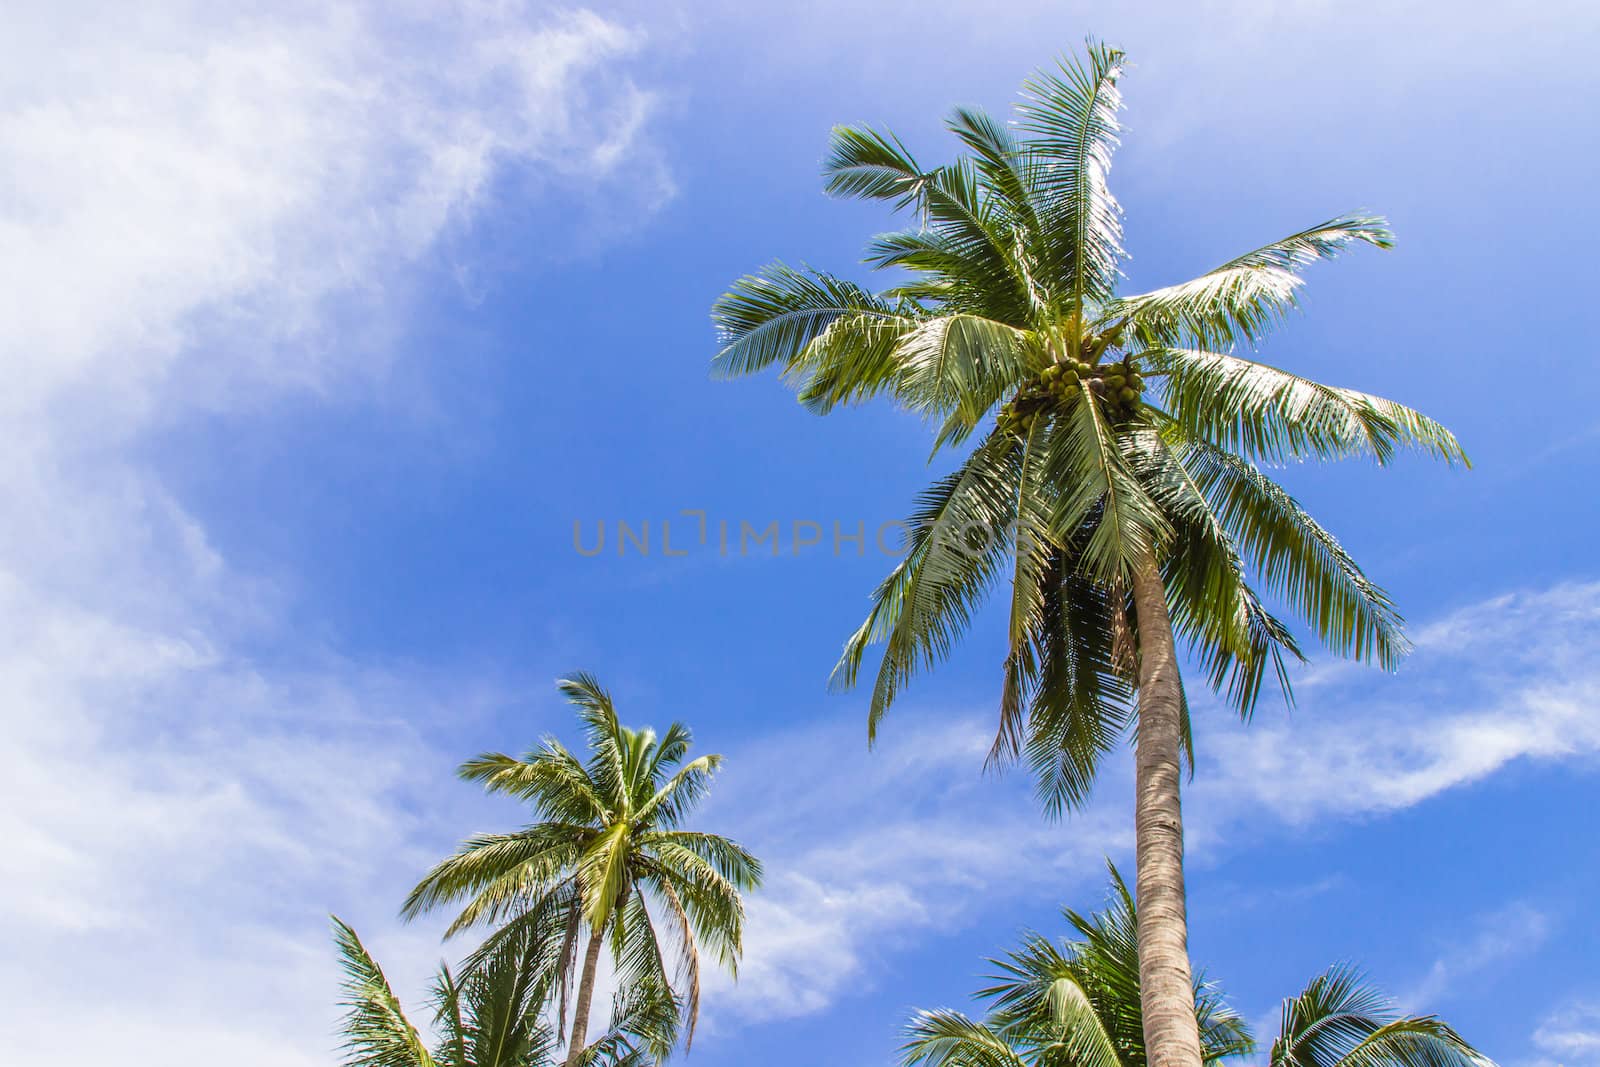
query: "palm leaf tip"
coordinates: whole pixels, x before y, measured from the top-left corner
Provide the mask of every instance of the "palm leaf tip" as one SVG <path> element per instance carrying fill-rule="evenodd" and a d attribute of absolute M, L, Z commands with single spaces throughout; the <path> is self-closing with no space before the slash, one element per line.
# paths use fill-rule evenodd
<path fill-rule="evenodd" d="M 841 125 L 833 128 L 830 135 L 830 151 L 823 168 L 826 194 L 834 197 L 888 200 L 902 208 L 916 201 L 927 178 L 903 143 L 893 134 L 862 126 Z"/>

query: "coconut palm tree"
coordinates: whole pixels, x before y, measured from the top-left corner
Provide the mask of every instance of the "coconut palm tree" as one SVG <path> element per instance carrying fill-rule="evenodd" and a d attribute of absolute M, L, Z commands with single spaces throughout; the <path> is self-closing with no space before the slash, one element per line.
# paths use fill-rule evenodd
<path fill-rule="evenodd" d="M 551 736 L 521 759 L 492 752 L 464 762 L 457 773 L 491 792 L 528 802 L 537 821 L 516 832 L 475 835 L 425 876 L 407 898 L 401 914 L 410 919 L 443 905 L 465 902 L 446 937 L 480 923 L 504 924 L 474 957 L 475 962 L 526 927 L 560 931 L 556 967 L 557 1017 L 565 1024 L 570 975 L 578 965 L 579 934 L 588 931 L 572 1014 L 566 1065 L 573 1067 L 582 1053 L 601 954 L 609 940 L 620 987 L 679 987 L 690 1044 L 699 1010 L 701 950 L 735 974 L 742 944 L 743 893 L 759 886 L 762 866 L 753 855 L 726 837 L 684 829 L 684 821 L 706 793 L 723 757 L 709 754 L 684 762 L 693 739 L 688 726 L 675 722 L 662 734 L 620 726 L 611 697 L 591 675 L 580 674 L 557 683 L 583 722 L 589 751 L 585 762 Z M 675 975 L 669 980 L 668 961 L 676 961 Z"/>
<path fill-rule="evenodd" d="M 431 1048 L 409 1020 L 383 972 L 352 929 L 335 917 L 333 923 L 343 971 L 345 1067 L 553 1067 L 558 1043 L 544 1016 L 552 978 L 550 963 L 554 944 L 525 925 L 459 978 L 442 965 L 429 995 L 439 1035 Z M 665 1056 L 676 1036 L 678 1006 L 661 988 L 622 990 L 615 999 L 610 1026 L 597 1040 L 580 1049 L 577 1061 L 587 1067 L 647 1067 Z"/>
<path fill-rule="evenodd" d="M 1443 426 L 1389 399 L 1317 383 L 1230 350 L 1255 344 L 1295 305 L 1301 267 L 1358 243 L 1389 247 L 1392 238 L 1382 218 L 1345 214 L 1235 258 L 1194 280 L 1144 293 L 1119 295 L 1120 210 L 1106 183 L 1119 128 L 1121 52 L 1091 43 L 1085 56 L 1028 80 L 1012 126 L 959 107 L 946 122 L 963 149 L 951 163 L 925 168 L 895 136 L 859 126 L 835 128 L 825 181 L 831 194 L 884 201 L 915 215 L 912 227 L 873 239 L 866 263 L 898 274 L 881 293 L 836 276 L 774 264 L 735 283 L 713 308 L 720 341 L 713 372 L 734 377 L 777 366 L 815 412 L 885 396 L 931 420 L 935 453 L 963 446 L 967 454 L 919 498 L 903 558 L 876 590 L 867 620 L 846 642 L 833 682 L 854 686 L 868 646 L 883 645 L 868 708 L 869 739 L 909 678 L 946 657 L 992 589 L 1008 586 L 1006 659 L 992 762 L 1027 757 L 1052 816 L 1085 802 L 1104 756 L 1131 731 L 1135 739 L 1137 896 L 1148 921 L 1140 928 L 1145 1027 L 1156 1067 L 1198 1067 L 1202 1054 L 1189 1003 L 1180 777 L 1193 752 L 1177 646 L 1184 642 L 1217 692 L 1248 718 L 1270 672 L 1288 696 L 1287 663 L 1302 656 L 1292 632 L 1264 603 L 1263 592 L 1293 610 L 1331 650 L 1391 668 L 1407 649 L 1397 610 L 1334 538 L 1261 468 L 1289 460 L 1367 456 L 1385 464 L 1406 447 L 1464 464 L 1463 450 Z"/>
<path fill-rule="evenodd" d="M 1059 944 L 1036 934 L 1026 938 L 1021 948 L 992 963 L 1001 970 L 995 985 L 977 993 L 992 1009 L 982 1021 L 951 1010 L 919 1012 L 907 1026 L 904 1063 L 924 1067 L 1145 1067 L 1149 1060 L 1141 1015 L 1136 906 L 1132 895 L 1114 868 L 1112 901 L 1107 909 L 1089 918 L 1069 910 L 1064 915 L 1079 939 Z M 1282 1002 L 1279 1033 L 1267 1052 L 1269 1067 L 1482 1067 L 1489 1062 L 1445 1023 L 1432 1016 L 1403 1017 L 1351 967 L 1335 967 L 1315 977 L 1300 994 Z M 1206 1065 L 1257 1051 L 1248 1028 L 1213 985 L 1195 981 L 1191 1007 Z"/>

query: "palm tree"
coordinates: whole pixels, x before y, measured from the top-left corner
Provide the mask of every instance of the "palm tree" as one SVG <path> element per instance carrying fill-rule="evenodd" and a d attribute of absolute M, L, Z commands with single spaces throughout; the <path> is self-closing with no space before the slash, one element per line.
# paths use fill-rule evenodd
<path fill-rule="evenodd" d="M 526 926 L 459 978 L 442 965 L 432 987 L 430 999 L 439 1033 L 432 1050 L 408 1019 L 382 970 L 351 928 L 336 918 L 332 919 L 343 968 L 345 1059 L 346 1067 L 553 1067 L 557 1042 L 543 1016 L 551 981 L 550 958 L 554 945 Z M 577 1063 L 613 1067 L 646 1067 L 661 1060 L 675 1040 L 678 1006 L 659 990 L 630 990 L 618 994 L 608 1030 L 581 1051 Z"/>
<path fill-rule="evenodd" d="M 774 264 L 733 284 L 712 312 L 721 340 L 713 371 L 731 377 L 777 366 L 817 413 L 882 395 L 932 420 L 935 452 L 972 443 L 959 465 L 920 496 L 903 558 L 876 590 L 867 620 L 848 640 L 833 677 L 837 687 L 854 686 L 868 645 L 884 645 L 868 709 L 869 738 L 908 679 L 946 657 L 992 589 L 1009 584 L 1008 637 L 993 763 L 1027 756 L 1051 816 L 1085 803 L 1103 757 L 1131 731 L 1135 737 L 1137 896 L 1148 921 L 1140 928 L 1145 1035 L 1157 1067 L 1197 1067 L 1203 1057 L 1189 1004 L 1180 777 L 1193 752 L 1176 642 L 1185 642 L 1215 688 L 1243 717 L 1252 714 L 1269 668 L 1288 697 L 1287 661 L 1302 656 L 1290 628 L 1267 608 L 1259 591 L 1276 596 L 1334 651 L 1391 668 L 1408 649 L 1395 607 L 1332 536 L 1260 468 L 1293 459 L 1368 455 L 1383 464 L 1409 446 L 1464 464 L 1463 450 L 1444 427 L 1389 399 L 1320 384 L 1227 350 L 1256 342 L 1295 305 L 1301 267 L 1359 242 L 1388 248 L 1392 238 L 1382 218 L 1343 215 L 1245 254 L 1191 281 L 1136 295 L 1117 294 L 1121 212 L 1106 183 L 1119 128 L 1121 52 L 1091 43 L 1084 58 L 1028 80 L 1014 127 L 961 107 L 946 122 L 965 151 L 950 163 L 927 169 L 892 135 L 861 127 L 835 128 L 825 174 L 830 194 L 886 201 L 915 215 L 914 227 L 874 238 L 866 263 L 899 272 L 895 285 L 877 293 L 837 276 Z"/>
<path fill-rule="evenodd" d="M 585 763 L 551 736 L 522 759 L 491 752 L 467 761 L 457 771 L 464 780 L 481 783 L 487 791 L 528 802 L 537 821 L 517 832 L 475 835 L 422 879 L 406 900 L 401 914 L 411 919 L 442 905 L 466 901 L 446 937 L 482 922 L 505 924 L 473 958 L 477 960 L 526 927 L 559 932 L 556 969 L 559 1020 L 566 1021 L 569 980 L 577 961 L 579 934 L 588 930 L 565 1064 L 574 1067 L 582 1053 L 600 957 L 608 939 L 621 988 L 673 988 L 666 961 L 674 959 L 690 1044 L 697 1019 L 700 993 L 699 954 L 702 949 L 735 974 L 742 949 L 743 893 L 759 886 L 762 866 L 753 855 L 726 837 L 681 828 L 686 818 L 707 791 L 723 757 L 706 755 L 684 762 L 693 738 L 687 725 L 675 722 L 662 734 L 620 726 L 611 697 L 592 676 L 581 673 L 557 686 L 578 710 L 590 749 Z"/>
<path fill-rule="evenodd" d="M 1114 868 L 1112 901 L 1106 910 L 1088 918 L 1069 910 L 1064 915 L 1080 939 L 1062 944 L 1031 934 L 1019 950 L 991 963 L 1001 969 L 997 984 L 978 993 L 992 1008 L 982 1021 L 951 1010 L 919 1012 L 908 1025 L 903 1061 L 910 1067 L 1142 1067 L 1149 1062 L 1141 1011 L 1136 908 L 1132 895 Z M 1489 1062 L 1445 1023 L 1432 1016 L 1402 1017 L 1351 967 L 1335 967 L 1315 977 L 1298 996 L 1283 1001 L 1279 1032 L 1268 1052 L 1269 1067 L 1482 1067 Z M 1195 981 L 1191 1009 L 1201 1041 L 1202 1061 L 1208 1065 L 1257 1051 L 1248 1028 L 1213 985 Z"/>

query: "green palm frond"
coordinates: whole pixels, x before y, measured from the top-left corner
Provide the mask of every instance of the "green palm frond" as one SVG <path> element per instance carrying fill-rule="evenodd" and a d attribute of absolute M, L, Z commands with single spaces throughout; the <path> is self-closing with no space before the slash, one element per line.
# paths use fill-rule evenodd
<path fill-rule="evenodd" d="M 1111 583 L 1125 580 L 1140 560 L 1159 557 L 1159 547 L 1171 536 L 1170 522 L 1136 476 L 1121 440 L 1122 436 L 1092 392 L 1080 383 L 1081 395 L 1070 404 L 1052 437 L 1045 472 L 1057 491 L 1052 525 L 1058 537 L 1069 537 L 1084 529 L 1090 530 L 1078 557 L 1079 566 L 1095 579 Z"/>
<path fill-rule="evenodd" d="M 1035 774 L 1037 795 L 1048 817 L 1055 818 L 1088 804 L 1101 762 L 1123 740 L 1133 719 L 1133 689 L 1117 662 L 1114 644 L 1116 597 L 1109 589 L 1066 568 L 1059 560 L 1046 574 L 1043 592 L 1044 608 L 1035 642 L 1040 649 L 1038 680 L 1029 704 L 1025 755 Z"/>
<path fill-rule="evenodd" d="M 1049 488 L 1042 474 L 1044 443 L 1047 436 L 1048 419 L 1035 419 L 1023 433 L 1015 480 L 1014 531 L 1012 537 L 1011 608 L 999 724 L 989 757 L 990 764 L 1009 762 L 1019 755 L 1025 730 L 1024 709 L 1031 691 L 1040 683 L 1050 585 L 1063 563 L 1063 554 L 1052 538 Z"/>
<path fill-rule="evenodd" d="M 1298 996 L 1283 1001 L 1280 1034 L 1273 1044 L 1269 1059 L 1270 1067 L 1486 1067 L 1490 1062 L 1449 1027 L 1432 1016 L 1398 1017 L 1387 999 L 1368 983 L 1357 969 L 1339 965 L 1314 978 Z"/>
<path fill-rule="evenodd" d="M 1060 232 L 1072 252 L 1068 303 L 1063 310 L 1082 319 L 1091 301 L 1107 300 L 1113 292 L 1122 255 L 1121 211 L 1107 184 L 1113 154 L 1119 143 L 1121 98 L 1117 83 L 1122 72 L 1123 52 L 1091 41 L 1083 59 L 1064 59 L 1055 72 L 1040 72 L 1023 84 L 1024 102 L 1017 107 L 1020 128 L 1033 135 L 1030 148 L 1047 160 L 1039 179 L 1046 201 L 1041 227 L 1048 232 Z"/>
<path fill-rule="evenodd" d="M 597 933 L 604 929 L 609 918 L 629 887 L 630 836 L 628 823 L 617 823 L 608 827 L 593 840 L 576 863 L 579 882 L 583 888 L 584 913 L 591 930 Z"/>
<path fill-rule="evenodd" d="M 673 986 L 683 989 L 686 1006 L 687 1031 L 685 1037 L 686 1052 L 691 1046 L 698 1019 L 701 988 L 698 949 L 694 935 L 694 925 L 669 879 L 657 879 L 652 886 L 660 893 L 666 906 L 666 914 L 679 941 L 678 956 L 678 970 Z"/>
<path fill-rule="evenodd" d="M 1231 533 L 1266 588 L 1294 607 L 1323 643 L 1340 655 L 1378 663 L 1384 670 L 1393 670 L 1411 646 L 1403 634 L 1403 621 L 1388 594 L 1371 581 L 1333 535 L 1318 524 L 1287 491 L 1242 458 L 1203 442 L 1189 442 L 1181 447 L 1181 459 L 1208 497 L 1220 524 Z"/>
<path fill-rule="evenodd" d="M 1357 241 L 1388 249 L 1394 242 L 1386 220 L 1377 216 L 1347 213 L 1236 258 L 1191 281 L 1114 300 L 1105 309 L 1106 318 L 1127 320 L 1172 344 L 1192 342 L 1203 347 L 1223 346 L 1238 341 L 1256 343 L 1296 306 L 1296 294 L 1303 281 L 1298 271 L 1314 261 L 1331 258 Z"/>
<path fill-rule="evenodd" d="M 618 990 L 614 996 L 608 1028 L 587 1046 L 579 1063 L 587 1067 L 655 1067 L 666 1059 L 677 1040 L 684 1008 L 670 988 L 654 983 L 632 983 Z"/>
<path fill-rule="evenodd" d="M 1186 641 L 1206 672 L 1209 683 L 1244 719 L 1253 714 L 1269 664 L 1287 701 L 1293 700 L 1285 656 L 1304 659 L 1290 631 L 1265 608 L 1246 577 L 1244 561 L 1224 513 L 1218 513 L 1207 493 L 1204 471 L 1195 472 L 1153 427 L 1130 438 L 1131 450 L 1143 481 L 1171 519 L 1175 533 L 1163 570 L 1172 624 L 1178 636 Z M 1151 409 L 1159 424 L 1165 414 Z"/>
<path fill-rule="evenodd" d="M 1017 232 L 1031 237 L 1041 231 L 1037 199 L 1042 168 L 1033 151 L 1018 139 L 1013 129 L 980 109 L 957 106 L 946 119 L 946 127 L 972 155 L 975 169 L 982 180 L 984 188 Z M 1034 250 L 1028 249 L 1030 259 Z"/>
<path fill-rule="evenodd" d="M 1114 1067 L 1144 1067 L 1146 1060 L 1140 1002 L 1137 918 L 1133 894 L 1112 865 L 1108 906 L 1090 916 L 1065 908 L 1063 913 L 1074 938 L 1057 942 L 1038 934 L 1026 934 L 1020 947 L 990 963 L 996 970 L 994 984 L 976 994 L 990 1006 L 985 1025 L 1021 1054 L 1030 1067 L 1093 1063 Z M 1254 1050 L 1247 1026 L 1218 991 L 1200 978 L 1195 983 L 1195 1010 L 1202 1036 L 1202 1057 L 1207 1064 Z"/>
<path fill-rule="evenodd" d="M 952 1067 L 1146 1067 L 1141 1004 L 1137 911 L 1134 896 L 1114 866 L 1109 904 L 1089 916 L 1066 908 L 1063 913 L 1073 936 L 1058 942 L 1037 934 L 1027 934 L 1018 948 L 991 963 L 998 971 L 992 985 L 976 994 L 990 1009 L 982 1021 L 948 1010 L 918 1012 L 907 1025 L 904 1063 Z M 1283 1001 L 1279 1033 L 1268 1053 L 1268 1067 L 1494 1067 L 1449 1025 L 1432 1016 L 1400 1017 L 1353 967 L 1335 967 L 1313 979 L 1299 995 Z M 1198 977 L 1194 981 L 1194 1000 L 1204 1062 L 1208 1065 L 1253 1053 L 1256 1047 L 1247 1026 L 1215 986 Z"/>
<path fill-rule="evenodd" d="M 604 817 L 607 807 L 595 790 L 582 763 L 555 739 L 547 739 L 541 749 L 521 759 L 498 753 L 486 753 L 464 762 L 458 769 L 458 776 L 465 781 L 480 783 L 487 792 L 509 796 L 531 804 L 543 818 L 578 823 Z"/>
<path fill-rule="evenodd" d="M 1334 459 L 1366 455 L 1385 465 L 1403 448 L 1414 448 L 1449 462 L 1470 465 L 1463 448 L 1446 428 L 1428 417 L 1382 397 L 1318 383 L 1260 362 L 1220 353 L 1170 348 L 1148 352 L 1153 367 L 1166 375 L 1164 386 L 1168 409 L 1187 434 L 1227 450 L 1274 463 L 1303 458 Z"/>
<path fill-rule="evenodd" d="M 960 469 L 923 493 L 909 521 L 908 549 L 904 559 L 875 591 L 872 611 L 848 642 L 833 675 L 833 684 L 847 688 L 855 683 L 866 648 L 880 641 L 885 645 L 867 717 L 869 738 L 875 738 L 877 726 L 900 690 L 919 666 L 929 666 L 945 658 L 998 571 L 1005 552 L 1005 533 L 1013 525 L 1013 499 L 1002 466 L 1015 461 L 1015 443 L 1008 435 L 994 433 Z"/>
<path fill-rule="evenodd" d="M 931 417 L 946 416 L 957 418 L 969 430 L 982 420 L 997 398 L 1041 364 L 1041 357 L 1030 351 L 1030 337 L 1025 331 L 975 314 L 957 313 L 928 319 L 900 336 L 893 355 L 900 374 L 898 396 L 911 409 Z"/>
<path fill-rule="evenodd" d="M 680 830 L 647 832 L 640 840 L 641 847 L 650 850 L 666 845 L 684 849 L 710 865 L 719 876 L 741 890 L 749 891 L 759 887 L 763 876 L 762 864 L 754 855 L 734 841 L 720 835 Z"/>
<path fill-rule="evenodd" d="M 549 1063 L 555 1050 L 555 1039 L 541 1016 L 551 980 L 548 965 L 548 944 L 544 931 L 525 926 L 517 936 L 506 938 L 457 983 L 445 968 L 434 994 L 442 1014 L 464 1015 L 467 1056 L 461 1067 L 519 1066 Z"/>
<path fill-rule="evenodd" d="M 436 865 L 413 889 L 402 906 L 402 918 L 413 919 L 442 905 L 473 897 L 471 904 L 451 928 L 453 934 L 483 919 L 493 919 L 522 899 L 551 885 L 590 847 L 595 834 L 589 827 L 560 823 L 542 823 L 511 834 L 480 834 L 469 838 L 455 854 Z"/>
<path fill-rule="evenodd" d="M 739 889 L 715 870 L 715 866 L 689 849 L 671 843 L 658 843 L 649 857 L 640 863 L 640 874 L 648 883 L 668 886 L 677 897 L 695 932 L 697 942 L 736 977 L 743 931 L 744 909 Z"/>
<path fill-rule="evenodd" d="M 906 1041 L 901 1050 L 903 1064 L 929 1067 L 1030 1067 L 1011 1044 L 987 1025 L 970 1019 L 958 1012 L 948 1010 L 920 1011 L 906 1027 Z"/>
<path fill-rule="evenodd" d="M 346 1011 L 342 1026 L 345 1039 L 343 1063 L 348 1067 L 434 1067 L 434 1061 L 415 1028 L 410 1024 L 380 967 L 368 952 L 353 929 L 334 916 L 332 921 L 344 976 L 343 1001 Z"/>
<path fill-rule="evenodd" d="M 865 324 L 876 319 L 890 325 L 904 322 L 907 317 L 895 303 L 873 295 L 854 283 L 823 273 L 806 273 L 781 264 L 771 264 L 760 272 L 740 279 L 714 306 L 712 316 L 721 344 L 712 368 L 719 376 L 732 377 L 754 373 L 776 364 L 788 371 L 803 364 L 809 349 L 835 321 L 847 317 Z"/>
<path fill-rule="evenodd" d="M 708 794 L 712 780 L 723 762 L 720 754 L 708 754 L 692 761 L 681 768 L 634 812 L 635 821 L 651 820 L 654 824 L 666 828 L 676 827 L 689 811 Z"/>
<path fill-rule="evenodd" d="M 877 270 L 901 269 L 926 279 L 936 279 L 948 292 L 940 310 L 949 313 L 967 312 L 1023 329 L 1041 314 L 1043 297 L 1012 237 L 1002 222 L 989 214 L 981 203 L 967 204 L 953 194 L 947 199 L 931 199 L 932 226 L 877 235 L 867 246 L 865 263 Z"/>
<path fill-rule="evenodd" d="M 829 196 L 892 201 L 897 207 L 907 207 L 919 202 L 929 175 L 920 168 L 902 142 L 892 134 L 878 132 L 866 126 L 835 126 L 830 135 L 830 152 L 824 165 L 825 189 Z"/>

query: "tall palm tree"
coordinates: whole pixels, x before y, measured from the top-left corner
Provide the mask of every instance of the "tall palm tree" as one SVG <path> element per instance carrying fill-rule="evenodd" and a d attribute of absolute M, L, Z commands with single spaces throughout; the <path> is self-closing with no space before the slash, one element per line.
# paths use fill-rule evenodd
<path fill-rule="evenodd" d="M 345 1067 L 554 1067 L 557 1041 L 544 1017 L 551 981 L 550 960 L 555 944 L 525 925 L 460 978 L 442 965 L 429 994 L 439 1035 L 432 1049 L 408 1019 L 382 970 L 350 927 L 336 918 L 332 922 L 344 972 Z M 675 1039 L 678 1005 L 658 990 L 623 990 L 615 1000 L 610 1026 L 598 1039 L 581 1049 L 578 1061 L 588 1067 L 647 1067 L 664 1057 Z"/>
<path fill-rule="evenodd" d="M 519 832 L 475 835 L 422 879 L 406 900 L 402 914 L 410 919 L 445 904 L 465 902 L 446 937 L 479 923 L 504 923 L 474 959 L 528 927 L 560 930 L 557 967 L 558 1019 L 566 1022 L 569 979 L 578 962 L 579 934 L 588 931 L 573 1010 L 566 1065 L 573 1067 L 582 1053 L 601 954 L 608 939 L 621 988 L 680 988 L 689 1044 L 697 1021 L 700 995 L 699 954 L 702 949 L 735 974 L 742 944 L 743 893 L 759 886 L 762 866 L 753 855 L 728 838 L 682 828 L 687 816 L 705 795 L 723 757 L 709 754 L 684 762 L 693 739 L 688 726 L 674 722 L 659 738 L 652 729 L 633 730 L 620 725 L 611 697 L 592 676 L 581 673 L 557 686 L 578 710 L 590 751 L 585 762 L 551 736 L 521 759 L 493 752 L 468 760 L 457 771 L 464 780 L 481 783 L 487 791 L 528 802 L 536 820 Z M 676 983 L 667 973 L 671 960 L 676 962 Z"/>
<path fill-rule="evenodd" d="M 866 263 L 900 274 L 882 293 L 832 275 L 774 264 L 735 283 L 713 309 L 721 345 L 712 369 L 730 377 L 777 366 L 817 413 L 883 395 L 931 420 L 935 451 L 971 445 L 959 466 L 920 496 L 903 558 L 877 589 L 866 621 L 847 642 L 833 679 L 841 688 L 855 684 L 868 645 L 883 644 L 868 711 L 869 737 L 912 674 L 945 658 L 991 589 L 1009 584 L 1008 645 L 993 762 L 1028 757 L 1051 815 L 1085 803 L 1103 756 L 1131 731 L 1135 737 L 1137 895 L 1147 920 L 1140 929 L 1145 1028 L 1156 1067 L 1197 1067 L 1203 1056 L 1189 1003 L 1180 776 L 1193 751 L 1176 643 L 1186 642 L 1213 687 L 1244 717 L 1254 709 L 1269 668 L 1288 696 L 1287 661 L 1302 656 L 1290 629 L 1265 606 L 1257 587 L 1292 609 L 1332 650 L 1391 668 L 1408 649 L 1394 605 L 1325 529 L 1260 468 L 1292 459 L 1365 455 L 1384 463 L 1409 446 L 1464 464 L 1463 450 L 1443 426 L 1391 400 L 1314 382 L 1228 350 L 1256 342 L 1295 305 L 1301 267 L 1359 242 L 1388 248 L 1392 237 L 1381 218 L 1345 214 L 1245 254 L 1191 281 L 1135 295 L 1117 294 L 1121 212 L 1106 183 L 1117 135 L 1123 53 L 1091 42 L 1085 57 L 1028 80 L 1014 126 L 961 107 L 946 122 L 964 150 L 952 163 L 924 168 L 896 136 L 860 127 L 835 128 L 826 173 L 829 193 L 888 202 L 915 215 L 913 227 L 874 238 Z"/>
<path fill-rule="evenodd" d="M 1005 959 L 989 961 L 1000 969 L 997 984 L 978 993 L 992 1008 L 982 1021 L 951 1010 L 919 1012 L 908 1025 L 903 1061 L 910 1067 L 1143 1067 L 1150 1062 L 1141 1016 L 1136 906 L 1132 896 L 1114 868 L 1111 906 L 1092 917 L 1064 912 L 1078 939 L 1061 944 L 1034 934 Z M 1335 967 L 1315 977 L 1300 994 L 1282 1002 L 1279 1033 L 1268 1050 L 1268 1067 L 1482 1067 L 1489 1062 L 1450 1027 L 1433 1016 L 1403 1017 L 1351 967 Z M 1201 1039 L 1202 1059 L 1208 1065 L 1257 1051 L 1248 1028 L 1215 987 L 1195 981 L 1191 1009 Z"/>

